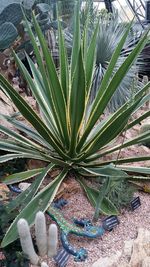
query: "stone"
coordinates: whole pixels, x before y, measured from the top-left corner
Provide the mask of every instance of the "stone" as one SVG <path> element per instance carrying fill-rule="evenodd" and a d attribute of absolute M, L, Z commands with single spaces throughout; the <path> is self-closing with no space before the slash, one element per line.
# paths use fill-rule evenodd
<path fill-rule="evenodd" d="M 105 257 L 105 258 L 102 257 L 91 266 L 94 267 L 142 267 L 150 267 L 150 231 L 147 230 L 142 228 L 139 228 L 137 238 L 134 240 L 129 240 L 124 242 L 124 247 L 122 251 L 123 252 L 117 251 L 115 255 L 114 254 L 109 257 Z"/>
<path fill-rule="evenodd" d="M 142 262 L 142 267 L 150 267 L 150 257 L 146 257 Z M 149 249 L 150 251 L 150 246 Z"/>
<path fill-rule="evenodd" d="M 0 183 L 0 200 L 6 201 L 7 199 L 8 201 L 8 195 L 10 191 L 6 184 L 2 183 Z"/>
<path fill-rule="evenodd" d="M 21 183 L 19 183 L 18 187 L 23 191 L 25 191 L 31 184 L 32 183 L 23 182 Z"/>
<path fill-rule="evenodd" d="M 133 247 L 132 252 L 131 259 L 129 263 L 131 266 L 135 267 L 142 266 L 142 262 L 148 257 L 150 257 L 150 249 L 148 249 L 150 246 L 150 231 L 146 230 L 147 229 L 140 228 L 138 231 L 138 235 L 136 239 L 133 243 Z M 146 264 L 145 262 L 144 264 Z"/>
<path fill-rule="evenodd" d="M 42 161 L 33 159 L 29 159 L 27 162 L 27 169 L 31 170 L 34 169 L 38 168 L 42 168 L 46 166 L 46 163 Z"/>
<path fill-rule="evenodd" d="M 108 267 L 115 267 L 119 266 L 118 263 L 119 265 L 119 260 L 121 256 L 122 253 L 119 251 L 117 251 L 116 254 L 111 256 L 112 257 L 107 257 L 101 258 L 92 265 L 92 267 L 105 267 L 103 266 Z"/>
<path fill-rule="evenodd" d="M 127 258 L 131 258 L 132 251 L 133 243 L 134 240 L 128 240 L 124 242 L 124 246 L 123 253 Z"/>

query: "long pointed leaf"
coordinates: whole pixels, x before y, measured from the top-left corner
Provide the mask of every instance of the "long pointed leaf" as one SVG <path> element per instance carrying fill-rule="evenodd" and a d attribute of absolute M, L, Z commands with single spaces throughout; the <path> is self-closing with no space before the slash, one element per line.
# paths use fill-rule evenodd
<path fill-rule="evenodd" d="M 99 193 L 99 191 L 91 187 L 87 186 L 83 180 L 82 181 L 78 179 L 78 181 L 84 190 L 89 200 L 93 207 L 96 207 L 97 200 Z M 102 214 L 109 215 L 118 215 L 118 212 L 116 208 L 113 204 L 108 198 L 104 197 L 104 198 L 101 204 L 100 211 Z"/>
<path fill-rule="evenodd" d="M 19 158 L 26 158 L 33 159 L 37 159 L 45 161 L 49 161 L 48 159 L 44 158 L 41 156 L 35 155 L 37 154 L 25 153 L 15 153 L 11 154 L 7 154 L 3 156 L 0 156 L 0 163 L 3 163 L 8 161 L 11 160 Z"/>
<path fill-rule="evenodd" d="M 24 65 L 16 54 L 14 52 L 13 56 L 14 55 L 15 60 L 25 79 L 29 85 L 30 88 L 33 94 L 39 105 L 40 109 L 42 112 L 42 113 L 46 119 L 47 122 L 49 123 L 50 127 L 49 127 L 55 136 L 57 131 L 57 139 L 59 135 L 56 128 L 54 122 L 53 116 L 49 103 L 47 103 L 47 97 L 44 88 L 43 88 L 44 86 L 42 82 L 42 78 L 39 73 L 31 59 L 30 59 L 28 55 L 25 56 L 27 57 L 34 79 L 34 81 L 27 70 Z"/>
<path fill-rule="evenodd" d="M 70 155 L 74 156 L 73 153 L 75 152 L 75 148 L 77 143 L 77 140 L 80 128 L 81 123 L 84 115 L 85 107 L 85 99 L 86 95 L 85 88 L 86 87 L 85 74 L 84 68 L 82 55 L 82 51 L 80 50 L 77 62 L 77 65 L 75 70 L 74 73 L 70 95 L 69 113 L 70 117 L 71 137 L 70 151 Z"/>
<path fill-rule="evenodd" d="M 31 148 L 33 147 L 37 149 L 38 147 L 40 150 L 40 146 L 28 139 L 29 138 L 24 137 L 21 135 L 2 125 L 0 125 L 0 131 L 13 138 L 17 141 L 21 143 L 26 146 L 26 147 Z"/>
<path fill-rule="evenodd" d="M 62 171 L 60 175 L 42 190 L 39 192 L 21 212 L 14 221 L 11 225 L 6 234 L 1 244 L 1 247 L 4 247 L 16 240 L 18 236 L 17 227 L 17 223 L 20 218 L 23 218 L 27 220 L 29 225 L 32 225 L 34 222 L 36 214 L 39 211 L 45 211 L 53 200 L 61 183 L 66 175 L 66 170 L 64 171 Z"/>
<path fill-rule="evenodd" d="M 87 51 L 86 58 L 85 68 L 86 76 L 86 84 L 87 82 L 86 87 L 87 95 L 89 95 L 91 86 L 91 84 L 93 76 L 95 63 L 95 60 L 92 59 L 95 58 L 96 52 L 95 54 L 96 50 L 96 40 L 99 28 L 99 21 L 92 37 L 90 44 Z"/>
<path fill-rule="evenodd" d="M 123 112 L 119 114 L 118 113 L 118 117 L 115 117 L 114 121 L 112 120 L 106 122 L 106 127 L 105 124 L 102 128 L 93 139 L 90 143 L 85 146 L 85 150 L 87 147 L 86 155 L 86 158 L 91 155 L 97 152 L 98 150 L 99 149 L 103 147 L 111 141 L 123 130 L 127 123 L 129 118 L 133 111 L 136 107 L 140 100 L 139 100 L 135 102 L 130 106 Z M 82 156 L 80 159 L 82 158 L 82 161 L 85 157 L 85 156 Z"/>
<path fill-rule="evenodd" d="M 7 185 L 9 184 L 18 183 L 26 180 L 30 178 L 35 176 L 36 175 L 40 173 L 45 169 L 42 168 L 38 168 L 40 169 L 26 170 L 28 171 L 18 173 L 12 174 L 6 177 L 2 178 L 1 177 L 1 182 L 7 184 Z"/>
<path fill-rule="evenodd" d="M 78 149 L 79 151 L 86 140 L 87 137 L 93 127 L 106 107 L 109 101 L 113 94 L 117 89 L 120 83 L 125 75 L 128 71 L 138 55 L 140 53 L 144 46 L 147 40 L 147 37 L 148 31 L 147 31 L 140 40 L 136 47 L 133 50 L 129 55 L 124 62 L 120 67 L 111 80 L 107 88 L 104 88 L 104 91 L 100 98 L 97 97 L 95 101 L 92 109 L 91 114 L 88 121 L 86 129 L 78 145 Z M 117 46 L 116 52 L 119 48 Z M 96 106 L 95 104 L 96 102 Z"/>
<path fill-rule="evenodd" d="M 79 1 L 77 1 L 75 6 L 74 13 L 74 26 L 75 30 L 73 38 L 73 44 L 71 60 L 71 80 L 72 80 L 74 73 L 77 63 L 77 60 L 76 60 L 78 56 L 80 48 L 80 40 L 81 36 L 80 31 L 80 22 L 79 11 L 80 13 L 79 8 Z"/>
<path fill-rule="evenodd" d="M 51 93 L 54 105 L 58 123 L 57 125 L 59 125 L 59 129 L 63 137 L 64 137 L 65 143 L 68 147 L 69 143 L 69 140 L 67 123 L 66 104 L 64 94 L 60 83 L 58 77 L 56 69 L 51 55 L 48 48 L 47 44 L 41 31 L 40 27 L 37 22 L 35 17 L 33 14 L 33 21 L 36 32 L 38 36 L 38 37 L 46 63 L 47 73 L 48 79 L 50 86 Z"/>
<path fill-rule="evenodd" d="M 134 167 L 130 166 L 118 165 L 117 168 L 119 168 L 121 170 L 126 171 L 130 173 L 130 172 L 133 173 L 141 173 L 146 175 L 150 175 L 150 166 L 149 168 L 143 167 L 136 167 L 138 166 Z"/>
<path fill-rule="evenodd" d="M 69 74 L 67 52 L 65 46 L 64 37 L 63 35 L 61 25 L 59 20 L 58 24 L 59 36 L 59 53 L 60 69 L 60 74 L 61 84 L 63 91 L 66 103 L 67 104 L 69 92 Z"/>
<path fill-rule="evenodd" d="M 14 200 L 7 204 L 6 209 L 7 207 L 8 212 L 12 211 L 13 210 L 17 207 L 22 206 L 20 207 L 26 206 L 29 201 L 33 198 L 47 174 L 54 166 L 53 164 L 49 164 L 35 179 L 29 187 L 15 198 Z"/>
<path fill-rule="evenodd" d="M 65 156 L 64 152 L 60 149 L 60 145 L 50 131 L 42 121 L 40 118 L 25 101 L 15 90 L 0 73 L 0 83 L 4 90 L 5 91 L 7 92 L 13 101 L 16 106 L 24 117 L 29 121 L 40 134 L 44 139 L 54 147 L 57 152 L 65 157 Z"/>

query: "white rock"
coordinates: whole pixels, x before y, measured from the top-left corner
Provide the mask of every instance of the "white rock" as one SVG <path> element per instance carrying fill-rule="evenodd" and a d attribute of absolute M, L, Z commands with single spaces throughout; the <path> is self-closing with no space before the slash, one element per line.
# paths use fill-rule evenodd
<path fill-rule="evenodd" d="M 150 267 L 150 257 L 146 257 L 143 261 L 142 263 L 142 267 Z"/>
<path fill-rule="evenodd" d="M 41 263 L 41 267 L 48 267 L 47 263 L 43 262 Z"/>
<path fill-rule="evenodd" d="M 120 266 L 117 264 L 119 264 L 118 262 L 120 258 L 122 253 L 119 251 L 117 251 L 116 254 L 110 257 L 101 258 L 92 265 L 92 267 L 115 267 Z"/>
<path fill-rule="evenodd" d="M 129 257 L 127 258 L 131 257 L 133 245 L 133 240 L 128 240 L 124 242 L 124 247 L 123 254 L 127 257 Z"/>
<path fill-rule="evenodd" d="M 25 191 L 31 184 L 32 183 L 21 182 L 23 183 L 19 183 L 18 187 L 23 191 Z"/>

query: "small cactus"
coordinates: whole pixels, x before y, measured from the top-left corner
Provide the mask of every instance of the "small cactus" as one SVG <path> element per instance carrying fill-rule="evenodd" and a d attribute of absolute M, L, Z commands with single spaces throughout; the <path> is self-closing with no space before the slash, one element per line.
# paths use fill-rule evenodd
<path fill-rule="evenodd" d="M 27 222 L 25 219 L 20 219 L 17 224 L 18 230 L 19 235 L 22 249 L 25 254 L 26 255 L 28 256 L 32 264 L 37 265 L 39 261 L 39 257 L 38 256 L 35 252 L 33 245 L 31 236 L 28 223 Z"/>
<path fill-rule="evenodd" d="M 31 235 L 27 221 L 24 219 L 20 219 L 17 224 L 18 231 L 20 239 L 22 249 L 26 256 L 28 256 L 29 260 L 30 260 L 31 264 L 38 266 L 44 267 L 48 267 L 47 263 L 43 262 L 41 262 L 40 257 L 41 256 L 42 257 L 46 255 L 47 253 L 48 257 L 56 256 L 58 237 L 57 227 L 55 224 L 51 224 L 48 231 L 48 235 L 47 237 L 46 226 L 45 217 L 43 213 L 44 212 L 39 211 L 36 215 L 35 222 L 35 232 L 37 247 L 38 247 L 39 257 L 36 253 L 33 246 Z"/>
<path fill-rule="evenodd" d="M 52 256 L 56 255 L 57 246 L 56 237 L 58 236 L 58 232 L 57 227 L 55 224 L 51 224 L 49 227 L 48 236 L 48 248 L 47 255 L 50 257 L 54 257 Z"/>
<path fill-rule="evenodd" d="M 38 247 L 39 255 L 41 256 L 45 256 L 47 252 L 47 240 L 46 225 L 44 213 L 39 211 L 36 215 L 35 222 L 35 228 L 36 242 Z"/>

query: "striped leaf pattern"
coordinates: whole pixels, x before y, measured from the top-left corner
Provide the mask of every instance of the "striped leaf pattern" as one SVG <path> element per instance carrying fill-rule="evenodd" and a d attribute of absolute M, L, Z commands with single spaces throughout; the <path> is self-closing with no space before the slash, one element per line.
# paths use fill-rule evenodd
<path fill-rule="evenodd" d="M 131 175 L 126 174 L 132 170 L 122 164 L 130 162 L 137 162 L 143 160 L 150 160 L 150 156 L 148 155 L 124 159 L 111 160 L 103 160 L 104 156 L 109 155 L 114 152 L 118 152 L 122 149 L 149 140 L 149 133 L 145 133 L 118 145 L 112 145 L 119 134 L 132 127 L 150 115 L 149 111 L 135 120 L 131 117 L 139 108 L 150 99 L 150 95 L 147 92 L 150 86 L 150 82 L 141 89 L 135 96 L 107 118 L 103 119 L 103 115 L 108 103 L 126 74 L 147 42 L 148 31 L 145 32 L 136 46 L 131 52 L 114 75 L 112 75 L 119 56 L 128 35 L 131 25 L 126 30 L 116 48 L 95 99 L 91 106 L 89 106 L 89 97 L 91 90 L 95 65 L 96 41 L 99 28 L 98 21 L 94 28 L 92 37 L 88 39 L 88 17 L 85 29 L 83 34 L 81 33 L 80 20 L 80 1 L 78 1 L 75 8 L 74 25 L 74 34 L 71 59 L 68 60 L 62 28 L 60 23 L 58 23 L 59 64 L 59 70 L 56 69 L 52 56 L 34 14 L 32 16 L 33 23 L 36 34 L 36 39 L 26 18 L 25 19 L 26 25 L 33 47 L 37 62 L 37 67 L 27 55 L 27 58 L 32 72 L 33 78 L 28 72 L 16 54 L 14 52 L 14 57 L 18 66 L 27 82 L 30 89 L 39 106 L 40 115 L 36 112 L 33 109 L 5 78 L 0 73 L 0 88 L 13 102 L 21 114 L 28 123 L 17 120 L 17 117 L 10 117 L 2 115 L 0 117 L 15 126 L 18 131 L 17 133 L 1 125 L 0 126 L 0 131 L 10 137 L 6 140 L 0 140 L 0 149 L 9 153 L 0 157 L 0 163 L 19 158 L 28 158 L 40 160 L 48 164 L 45 168 L 32 170 L 21 173 L 10 175 L 2 181 L 7 184 L 19 182 L 35 176 L 34 181 L 30 187 L 7 206 L 8 210 L 12 210 L 19 205 L 22 207 L 19 215 L 9 229 L 2 243 L 3 248 L 17 238 L 16 225 L 17 220 L 23 215 L 31 225 L 34 221 L 35 213 L 40 209 L 44 211 L 52 201 L 61 183 L 71 170 L 84 190 L 93 206 L 96 207 L 96 217 L 98 213 L 111 214 L 117 214 L 117 211 L 113 204 L 105 196 L 105 187 L 99 191 L 89 187 L 81 177 L 91 176 L 110 179 L 115 179 L 116 175 L 118 179 L 131 179 Z M 40 186 L 46 176 L 55 166 L 60 167 L 60 174 L 48 184 L 45 188 L 40 191 Z M 132 168 L 133 176 L 135 178 L 138 169 L 141 175 L 150 174 L 149 169 Z"/>

